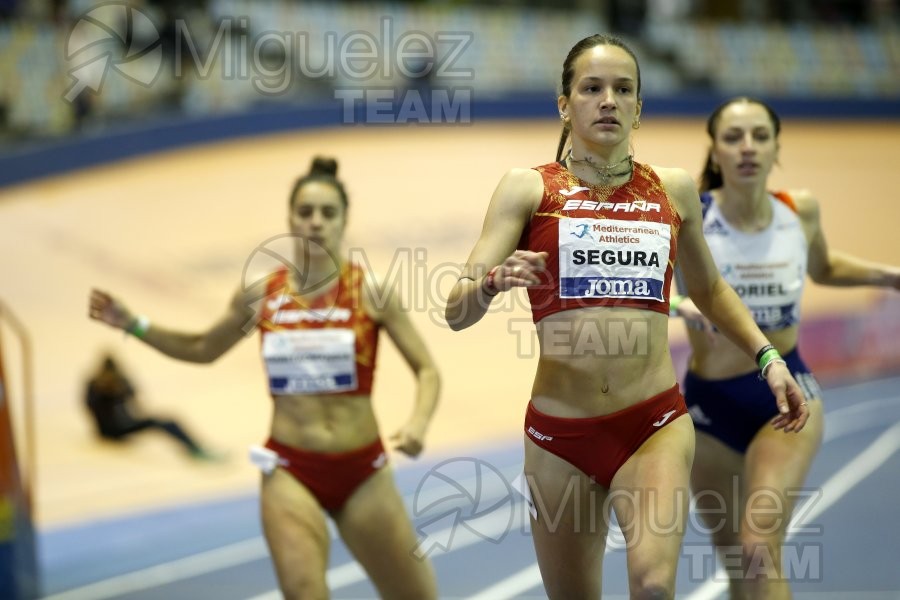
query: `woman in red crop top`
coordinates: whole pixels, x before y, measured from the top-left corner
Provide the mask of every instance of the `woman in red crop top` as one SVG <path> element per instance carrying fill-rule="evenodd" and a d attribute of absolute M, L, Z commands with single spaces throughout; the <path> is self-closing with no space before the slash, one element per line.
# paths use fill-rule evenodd
<path fill-rule="evenodd" d="M 558 108 L 564 127 L 556 162 L 533 169 L 513 169 L 500 181 L 489 206 L 480 238 L 448 300 L 446 317 L 452 329 L 464 329 L 482 318 L 495 295 L 515 287 L 528 287 L 540 345 L 540 357 L 525 420 L 525 473 L 523 491 L 529 498 L 534 545 L 546 591 L 551 598 L 599 598 L 602 566 L 611 507 L 626 538 L 630 594 L 636 598 L 673 598 L 677 564 L 689 503 L 689 476 L 694 450 L 694 431 L 678 389 L 668 347 L 668 297 L 675 254 L 697 305 L 751 358 L 768 343 L 736 295 L 718 274 L 700 230 L 700 205 L 691 177 L 682 170 L 635 163 L 629 154 L 632 131 L 640 126 L 640 71 L 634 53 L 616 38 L 596 34 L 575 44 L 564 62 Z M 766 376 L 782 413 L 774 427 L 789 431 L 801 430 L 809 414 L 799 387 L 774 353 L 762 352 Z"/>
<path fill-rule="evenodd" d="M 721 104 L 706 120 L 711 145 L 700 183 L 704 212 L 704 233 L 716 263 L 745 301 L 770 341 L 780 351 L 809 402 L 810 417 L 806 427 L 796 436 L 782 436 L 767 425 L 776 414 L 768 388 L 756 377 L 755 366 L 740 349 L 709 325 L 688 298 L 678 303 L 677 312 L 693 323 L 688 332 L 693 355 L 684 382 L 686 401 L 696 429 L 696 453 L 691 480 L 701 518 L 719 551 L 742 559 L 742 569 L 727 569 L 731 598 L 791 598 L 789 574 L 783 570 L 782 549 L 798 496 L 823 437 L 824 419 L 821 390 L 798 350 L 799 305 L 807 273 L 818 284 L 841 286 L 872 285 L 900 289 L 900 268 L 867 262 L 828 248 L 820 223 L 818 202 L 805 190 L 769 193 L 768 179 L 779 153 L 780 118 L 769 105 L 743 96 Z"/>
<path fill-rule="evenodd" d="M 389 468 L 370 399 L 378 330 L 384 327 L 414 372 L 418 383 L 414 408 L 408 422 L 391 437 L 395 449 L 415 458 L 422 451 L 425 433 L 439 398 L 439 374 L 427 349 L 400 303 L 400 294 L 372 281 L 361 268 L 338 257 L 347 217 L 348 200 L 334 160 L 316 158 L 309 173 L 298 180 L 290 196 L 289 224 L 294 243 L 293 263 L 234 295 L 228 312 L 205 333 L 190 334 L 165 329 L 133 315 L 122 303 L 102 291 L 92 290 L 89 316 L 131 333 L 167 356 L 196 363 L 212 362 L 251 333 L 254 326 L 261 330 L 262 352 L 275 407 L 267 446 L 251 448 L 251 458 L 264 472 L 261 489 L 262 523 L 282 592 L 289 599 L 321 599 L 329 596 L 325 579 L 330 541 L 325 512 L 333 519 L 346 545 L 372 579 L 382 597 L 420 599 L 437 598 L 435 577 L 428 559 L 411 555 L 417 540 Z"/>

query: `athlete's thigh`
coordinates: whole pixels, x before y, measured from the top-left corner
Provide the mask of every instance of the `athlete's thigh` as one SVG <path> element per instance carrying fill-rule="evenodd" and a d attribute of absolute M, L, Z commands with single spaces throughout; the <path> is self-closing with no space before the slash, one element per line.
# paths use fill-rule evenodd
<path fill-rule="evenodd" d="M 745 461 L 745 480 L 746 492 L 744 523 L 748 534 L 765 537 L 775 530 L 782 536 L 786 529 L 812 462 L 821 444 L 824 426 L 823 404 L 819 399 L 809 400 L 810 418 L 801 432 L 785 432 L 766 425 L 752 440 L 747 451 Z"/>
<path fill-rule="evenodd" d="M 691 485 L 696 514 L 703 529 L 702 533 L 711 536 L 716 546 L 736 546 L 740 544 L 740 525 L 743 515 L 743 477 L 745 456 L 714 437 L 704 432 L 697 431 L 695 456 L 691 476 Z"/>
<path fill-rule="evenodd" d="M 369 575 L 383 597 L 390 598 L 407 598 L 423 600 L 437 596 L 432 567 L 426 556 L 417 553 L 417 540 L 408 514 L 395 484 L 391 468 L 385 467 L 375 472 L 358 487 L 340 510 L 332 515 L 344 542 Z"/>
<path fill-rule="evenodd" d="M 531 495 L 531 503 L 538 517 L 531 520 L 533 541 L 545 588 L 551 598 L 580 597 L 587 598 L 598 597 L 602 586 L 602 566 L 608 530 L 609 510 L 606 501 L 608 492 L 571 464 L 539 447 L 526 438 L 525 443 L 525 476 Z"/>
<path fill-rule="evenodd" d="M 649 577 L 655 585 L 674 586 L 674 577 L 686 524 L 690 499 L 689 480 L 694 451 L 694 429 L 689 415 L 682 415 L 647 439 L 623 465 L 613 478 L 610 493 L 610 500 L 626 543 L 629 577 L 633 585 L 638 581 L 644 584 Z"/>
<path fill-rule="evenodd" d="M 263 476 L 260 501 L 263 528 L 282 590 L 287 598 L 327 598 L 325 575 L 327 567 L 330 538 L 324 513 L 312 494 L 289 473 L 277 468 L 273 473 Z"/>

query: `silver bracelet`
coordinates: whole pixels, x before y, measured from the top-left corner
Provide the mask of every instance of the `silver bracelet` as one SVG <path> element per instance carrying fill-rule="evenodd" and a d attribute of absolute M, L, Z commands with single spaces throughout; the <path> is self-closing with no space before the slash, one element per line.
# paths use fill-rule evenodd
<path fill-rule="evenodd" d="M 762 368 L 760 374 L 760 378 L 764 380 L 766 379 L 766 373 L 768 368 L 773 364 L 778 363 L 786 365 L 786 361 L 781 358 L 774 358 L 767 362 Z"/>

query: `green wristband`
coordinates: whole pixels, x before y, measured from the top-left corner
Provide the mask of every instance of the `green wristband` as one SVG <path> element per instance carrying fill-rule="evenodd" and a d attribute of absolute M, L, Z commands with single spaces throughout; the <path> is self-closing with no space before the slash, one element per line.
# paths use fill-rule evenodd
<path fill-rule="evenodd" d="M 147 316 L 140 315 L 133 319 L 126 329 L 126 332 L 140 339 L 142 339 L 146 334 L 150 326 L 150 322 Z"/>
<path fill-rule="evenodd" d="M 765 369 L 766 365 L 773 360 L 781 358 L 780 354 L 777 349 L 771 348 L 761 355 L 759 359 L 758 365 L 761 370 Z"/>
<path fill-rule="evenodd" d="M 770 350 L 774 349 L 776 347 L 770 343 L 767 343 L 766 345 L 759 349 L 755 357 L 756 363 L 761 367 L 763 363 L 761 361 L 763 355 Z"/>
<path fill-rule="evenodd" d="M 671 296 L 670 300 L 669 315 L 673 317 L 677 316 L 677 310 L 681 303 L 685 300 L 686 296 L 676 295 Z"/>

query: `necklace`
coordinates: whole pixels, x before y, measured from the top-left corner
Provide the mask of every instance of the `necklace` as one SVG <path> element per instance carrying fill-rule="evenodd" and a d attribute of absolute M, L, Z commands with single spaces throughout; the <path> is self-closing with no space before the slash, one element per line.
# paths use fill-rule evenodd
<path fill-rule="evenodd" d="M 633 156 L 630 154 L 618 162 L 612 164 L 601 166 L 597 166 L 591 159 L 575 159 L 570 148 L 567 156 L 567 160 L 573 163 L 578 163 L 586 165 L 593 169 L 599 178 L 602 184 L 609 184 L 612 180 L 625 175 L 630 175 L 633 170 Z M 627 168 L 619 172 L 613 172 L 618 168 L 627 162 Z"/>

